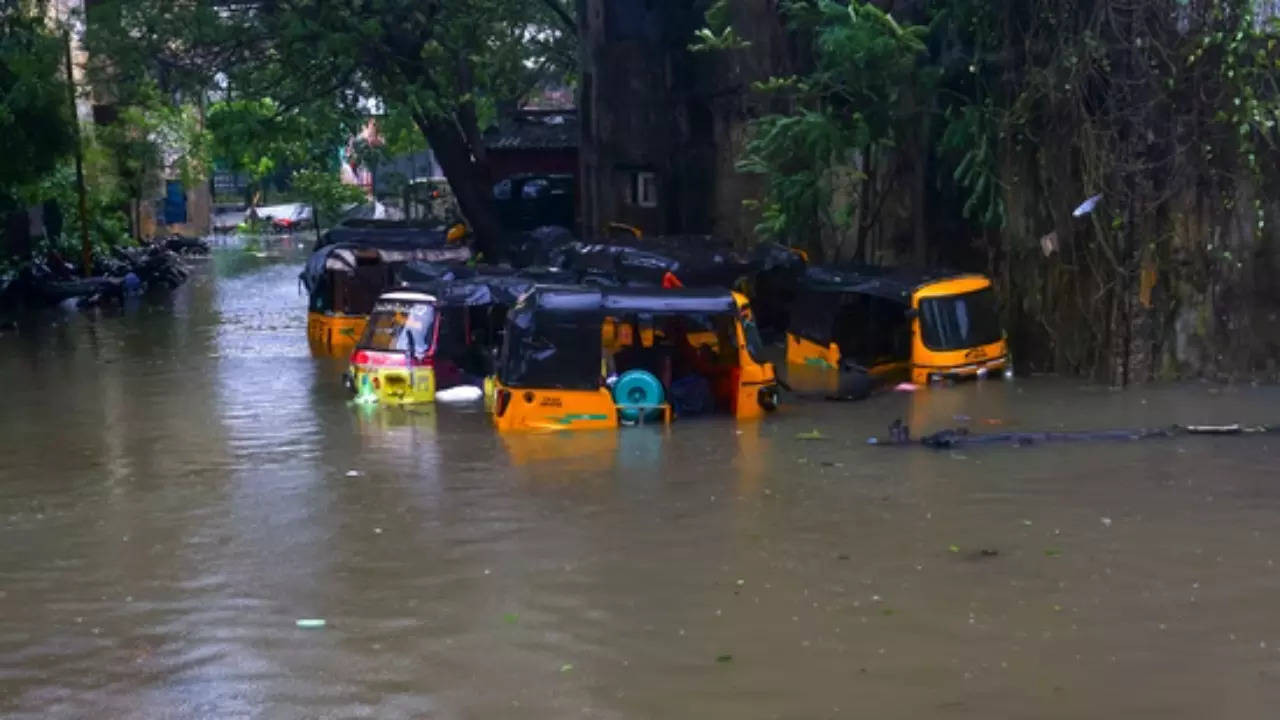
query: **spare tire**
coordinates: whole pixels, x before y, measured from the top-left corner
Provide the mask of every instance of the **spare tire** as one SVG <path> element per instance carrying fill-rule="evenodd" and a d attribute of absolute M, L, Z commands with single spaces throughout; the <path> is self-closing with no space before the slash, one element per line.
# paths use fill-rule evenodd
<path fill-rule="evenodd" d="M 619 415 L 622 420 L 627 422 L 652 421 L 661 417 L 661 410 L 656 408 L 641 408 L 633 406 L 658 406 L 664 402 L 665 394 L 662 384 L 655 375 L 643 370 L 630 370 L 620 376 L 613 389 L 614 403 L 620 406 Z"/>

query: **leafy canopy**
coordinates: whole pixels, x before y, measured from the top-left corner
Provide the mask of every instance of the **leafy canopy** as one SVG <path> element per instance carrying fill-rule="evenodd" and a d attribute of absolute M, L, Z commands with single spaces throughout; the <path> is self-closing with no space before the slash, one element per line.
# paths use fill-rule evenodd
<path fill-rule="evenodd" d="M 278 124 L 265 135 L 283 138 L 299 132 L 299 118 L 360 117 L 373 109 L 409 119 L 435 151 L 466 212 L 482 235 L 489 227 L 488 176 L 481 136 L 483 116 L 528 94 L 542 80 L 571 72 L 576 53 L 576 30 L 567 0 L 264 0 L 254 3 L 173 2 L 169 0 L 104 0 L 91 10 L 89 45 L 106 60 L 103 71 L 116 85 L 135 85 L 140 77 L 153 77 L 164 90 L 192 92 L 225 91 L 248 104 L 227 109 L 226 121 L 246 123 L 242 135 L 263 132 L 267 125 Z M 253 166 L 252 157 L 236 156 L 241 165 Z M 275 152 L 248 152 L 259 157 L 275 156 Z M 319 132 L 330 132 L 331 125 L 321 121 Z"/>
<path fill-rule="evenodd" d="M 753 122 L 739 170 L 765 177 L 766 189 L 759 232 L 768 236 L 802 242 L 811 242 L 824 226 L 848 224 L 850 213 L 833 212 L 833 195 L 840 169 L 855 166 L 855 156 L 896 146 L 922 108 L 913 90 L 930 87 L 933 75 L 922 61 L 926 53 L 924 26 L 902 26 L 872 4 L 855 0 L 846 6 L 831 0 L 801 0 L 785 5 L 792 31 L 814 39 L 814 70 L 799 78 L 775 78 L 757 85 L 756 90 L 783 95 L 795 109 L 792 113 L 767 115 Z"/>
<path fill-rule="evenodd" d="M 74 149 L 74 118 L 70 110 L 64 67 L 64 45 L 62 39 L 50 32 L 41 18 L 20 8 L 0 13 L 0 195 L 13 195 L 27 184 L 36 182 L 56 168 Z"/>

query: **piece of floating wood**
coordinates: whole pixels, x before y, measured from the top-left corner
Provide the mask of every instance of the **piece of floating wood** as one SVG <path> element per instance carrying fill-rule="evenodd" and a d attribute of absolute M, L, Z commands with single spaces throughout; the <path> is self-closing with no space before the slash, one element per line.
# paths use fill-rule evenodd
<path fill-rule="evenodd" d="M 899 420 L 889 427 L 889 438 L 871 438 L 868 444 L 888 446 L 921 446 L 936 449 L 946 449 L 975 445 L 1005 445 L 1024 446 L 1050 442 L 1125 441 L 1200 435 L 1244 435 L 1280 433 L 1280 424 L 1260 425 L 1235 424 L 1219 425 L 1173 425 L 1155 428 L 1117 429 L 1071 431 L 1012 432 L 973 434 L 966 428 L 950 428 L 913 440 L 908 430 Z"/>

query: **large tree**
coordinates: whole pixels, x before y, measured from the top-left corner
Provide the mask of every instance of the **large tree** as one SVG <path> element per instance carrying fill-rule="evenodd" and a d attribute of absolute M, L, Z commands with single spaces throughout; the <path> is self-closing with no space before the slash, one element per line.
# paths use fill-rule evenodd
<path fill-rule="evenodd" d="M 567 73 L 575 57 L 576 25 L 564 0 L 189 0 L 104 0 L 91 10 L 88 41 L 118 88 L 148 76 L 168 90 L 206 93 L 214 88 L 240 98 L 271 101 L 280 119 L 312 113 L 359 115 L 374 106 L 408 114 L 433 150 L 483 251 L 494 253 L 502 232 L 492 205 L 490 172 L 482 139 L 483 117 L 528 93 L 547 72 Z"/>
<path fill-rule="evenodd" d="M 51 33 L 42 18 L 23 9 L 23 3 L 0 14 L 0 197 L 11 196 L 23 186 L 37 181 L 55 169 L 74 149 L 74 125 L 65 81 L 64 46 L 62 39 Z"/>

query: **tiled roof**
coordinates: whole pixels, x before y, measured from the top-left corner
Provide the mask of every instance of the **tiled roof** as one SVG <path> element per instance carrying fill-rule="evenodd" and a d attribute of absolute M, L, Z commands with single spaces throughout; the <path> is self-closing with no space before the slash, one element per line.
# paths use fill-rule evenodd
<path fill-rule="evenodd" d="M 576 149 L 579 145 L 579 124 L 577 111 L 573 109 L 561 110 L 525 110 L 499 119 L 498 123 L 484 133 L 485 146 L 491 150 L 568 149 Z"/>

